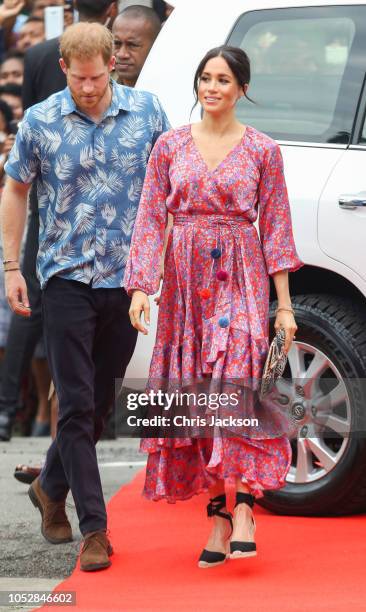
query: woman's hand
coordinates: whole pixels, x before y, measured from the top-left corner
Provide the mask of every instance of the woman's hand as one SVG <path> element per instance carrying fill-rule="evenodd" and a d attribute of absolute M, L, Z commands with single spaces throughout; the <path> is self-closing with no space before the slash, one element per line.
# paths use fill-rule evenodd
<path fill-rule="evenodd" d="M 285 342 L 284 351 L 287 356 L 291 346 L 295 334 L 298 328 L 295 321 L 294 315 L 290 312 L 285 311 L 281 311 L 277 313 L 274 327 L 277 333 L 281 327 L 285 330 Z"/>
<path fill-rule="evenodd" d="M 130 307 L 129 312 L 130 319 L 132 326 L 140 332 L 147 336 L 148 330 L 143 326 L 140 320 L 142 310 L 144 313 L 144 320 L 146 325 L 150 325 L 150 306 L 148 297 L 143 291 L 139 290 L 135 290 L 133 293 Z"/>

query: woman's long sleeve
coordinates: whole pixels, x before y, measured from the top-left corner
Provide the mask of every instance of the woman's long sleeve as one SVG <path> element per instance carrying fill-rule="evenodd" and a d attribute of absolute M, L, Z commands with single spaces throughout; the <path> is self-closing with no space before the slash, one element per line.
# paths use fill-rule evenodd
<path fill-rule="evenodd" d="M 134 228 L 129 255 L 127 261 L 123 284 L 128 294 L 137 288 L 149 295 L 155 294 L 159 289 L 161 273 L 161 259 L 163 250 L 164 238 L 167 216 L 166 200 L 170 192 L 169 167 L 169 149 L 165 132 L 157 141 L 150 156 L 140 202 Z"/>
<path fill-rule="evenodd" d="M 293 235 L 290 208 L 285 180 L 281 150 L 277 144 L 273 143 L 266 153 L 259 189 L 259 228 L 262 247 L 268 273 L 270 275 L 282 270 L 293 272 L 300 268 L 303 264 L 297 253 Z"/>

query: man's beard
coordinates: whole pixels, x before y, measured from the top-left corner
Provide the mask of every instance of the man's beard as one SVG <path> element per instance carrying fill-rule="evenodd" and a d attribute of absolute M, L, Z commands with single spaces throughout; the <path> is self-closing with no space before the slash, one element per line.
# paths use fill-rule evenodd
<path fill-rule="evenodd" d="M 92 98 L 93 104 L 90 106 L 88 103 L 88 99 L 86 95 L 86 97 L 81 94 L 79 95 L 75 92 L 73 90 L 69 85 L 70 92 L 75 103 L 77 107 L 78 107 L 82 110 L 83 106 L 87 109 L 93 108 L 97 106 L 106 94 L 110 86 L 110 82 L 108 81 L 105 88 L 101 94 L 95 94 Z"/>

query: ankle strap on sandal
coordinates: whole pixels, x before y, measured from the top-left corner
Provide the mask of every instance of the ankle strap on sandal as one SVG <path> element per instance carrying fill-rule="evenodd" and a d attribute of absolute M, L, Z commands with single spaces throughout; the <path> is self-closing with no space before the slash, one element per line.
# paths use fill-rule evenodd
<path fill-rule="evenodd" d="M 226 506 L 226 496 L 227 495 L 223 494 L 214 498 L 210 498 L 210 502 L 207 506 L 207 513 L 208 517 L 211 517 L 215 515 L 222 516 L 223 513 L 219 512 Z M 226 517 L 226 514 L 223 515 Z"/>
<path fill-rule="evenodd" d="M 229 521 L 232 533 L 233 529 L 232 514 L 228 512 L 221 512 L 222 508 L 226 507 L 226 495 L 222 494 L 214 498 L 210 498 L 210 502 L 207 506 L 207 513 L 208 517 L 219 516 Z"/>
<path fill-rule="evenodd" d="M 246 503 L 247 504 L 252 508 L 254 504 L 255 498 L 253 495 L 247 493 L 237 492 L 236 495 L 236 500 L 235 507 L 240 504 L 242 503 Z"/>

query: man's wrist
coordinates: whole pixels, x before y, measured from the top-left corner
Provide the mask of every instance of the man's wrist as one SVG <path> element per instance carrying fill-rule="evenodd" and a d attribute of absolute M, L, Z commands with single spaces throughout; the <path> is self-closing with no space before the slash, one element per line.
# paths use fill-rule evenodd
<path fill-rule="evenodd" d="M 19 270 L 20 268 L 19 259 L 13 258 L 7 258 L 9 259 L 4 259 L 3 262 L 4 272 Z"/>

